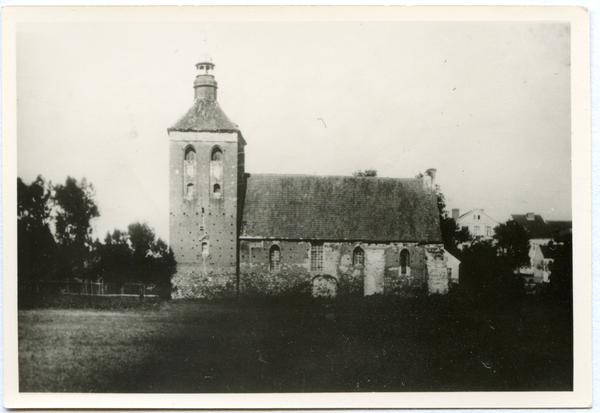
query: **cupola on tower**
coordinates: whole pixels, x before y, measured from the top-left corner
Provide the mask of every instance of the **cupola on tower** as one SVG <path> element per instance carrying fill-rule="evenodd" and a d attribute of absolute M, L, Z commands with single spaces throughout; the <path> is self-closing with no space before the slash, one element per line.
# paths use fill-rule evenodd
<path fill-rule="evenodd" d="M 194 103 L 183 117 L 168 129 L 170 161 L 170 242 L 177 264 L 177 272 L 173 279 L 173 296 L 178 298 L 205 296 L 207 291 L 213 291 L 217 285 L 232 287 L 238 283 L 238 240 L 244 172 L 244 150 L 245 142 L 237 126 L 225 114 L 217 102 L 217 83 L 213 74 L 214 64 L 209 56 L 204 55 L 196 65 L 198 73 L 194 82 Z"/>

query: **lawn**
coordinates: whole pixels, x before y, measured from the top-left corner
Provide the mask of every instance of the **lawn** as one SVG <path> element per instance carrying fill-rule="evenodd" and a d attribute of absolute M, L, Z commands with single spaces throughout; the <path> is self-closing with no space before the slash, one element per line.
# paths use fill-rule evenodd
<path fill-rule="evenodd" d="M 572 320 L 570 311 L 532 300 L 496 306 L 449 297 L 393 298 L 376 297 L 328 303 L 319 301 L 278 299 L 219 301 L 166 301 L 143 308 L 112 310 L 82 309 L 35 309 L 19 311 L 19 384 L 21 392 L 173 392 L 181 393 L 230 392 L 471 391 L 549 391 L 572 390 Z"/>

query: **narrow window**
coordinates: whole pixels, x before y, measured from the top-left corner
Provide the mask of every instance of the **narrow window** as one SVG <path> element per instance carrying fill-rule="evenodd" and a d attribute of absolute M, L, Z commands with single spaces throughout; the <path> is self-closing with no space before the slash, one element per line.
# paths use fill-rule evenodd
<path fill-rule="evenodd" d="M 194 148 L 192 147 L 187 147 L 185 151 L 185 161 L 191 162 L 196 160 L 196 153 Z"/>
<path fill-rule="evenodd" d="M 492 237 L 492 230 L 491 226 L 487 226 L 486 229 L 486 236 L 490 237 L 491 235 Z"/>
<path fill-rule="evenodd" d="M 194 195 L 195 187 L 194 189 L 194 184 L 190 183 L 187 186 L 187 191 L 186 193 L 188 197 L 193 197 Z"/>
<path fill-rule="evenodd" d="M 273 245 L 270 249 L 269 259 L 270 263 L 270 270 L 273 271 L 279 271 L 280 269 L 280 261 L 281 257 L 280 250 L 279 246 L 275 245 Z"/>
<path fill-rule="evenodd" d="M 400 262 L 401 274 L 404 275 L 408 274 L 408 270 L 410 269 L 410 255 L 408 250 L 404 249 L 403 249 L 400 254 Z"/>
<path fill-rule="evenodd" d="M 208 247 L 208 243 L 206 242 L 202 242 L 201 247 L 201 252 L 204 257 L 208 256 L 209 252 Z"/>
<path fill-rule="evenodd" d="M 311 271 L 317 272 L 319 271 L 323 271 L 323 244 L 319 244 L 313 243 L 311 246 Z"/>
<path fill-rule="evenodd" d="M 213 193 L 216 194 L 220 194 L 221 192 L 221 188 L 219 184 L 214 184 L 213 189 Z"/>
<path fill-rule="evenodd" d="M 221 161 L 223 156 L 222 151 L 219 147 L 214 147 L 211 153 L 211 161 Z"/>
<path fill-rule="evenodd" d="M 476 236 L 480 235 L 480 228 L 479 226 L 475 226 L 474 228 L 474 232 Z"/>
<path fill-rule="evenodd" d="M 362 266 L 364 263 L 364 252 L 362 248 L 357 246 L 354 250 L 353 255 L 353 260 L 354 266 Z"/>

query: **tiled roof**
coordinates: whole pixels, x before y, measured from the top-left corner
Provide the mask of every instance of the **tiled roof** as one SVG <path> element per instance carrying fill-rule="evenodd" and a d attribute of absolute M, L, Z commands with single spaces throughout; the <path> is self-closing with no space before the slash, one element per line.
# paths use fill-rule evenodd
<path fill-rule="evenodd" d="M 389 241 L 442 242 L 435 194 L 424 188 L 421 179 L 366 178 L 329 176 L 251 174 L 248 181 L 243 216 L 243 230 L 246 236 L 273 238 L 326 240 Z"/>
<path fill-rule="evenodd" d="M 239 131 L 238 126 L 231 121 L 225 114 L 216 100 L 208 99 L 197 99 L 185 115 L 171 127 L 167 130 L 172 131 L 184 131 L 182 132 L 192 131 L 196 132 L 203 131 Z"/>
<path fill-rule="evenodd" d="M 551 239 L 572 228 L 572 221 L 546 221 L 539 215 L 534 215 L 534 220 L 528 220 L 526 215 L 519 215 L 513 214 L 512 219 L 522 226 L 528 233 L 531 239 Z"/>

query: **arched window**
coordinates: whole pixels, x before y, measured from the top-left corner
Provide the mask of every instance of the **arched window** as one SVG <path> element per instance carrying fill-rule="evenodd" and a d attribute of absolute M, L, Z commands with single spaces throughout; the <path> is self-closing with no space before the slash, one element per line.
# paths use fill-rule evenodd
<path fill-rule="evenodd" d="M 223 156 L 223 154 L 221 148 L 217 147 L 214 147 L 211 152 L 211 161 L 221 161 Z"/>
<path fill-rule="evenodd" d="M 188 197 L 190 197 L 194 196 L 195 188 L 193 183 L 188 183 L 187 185 L 187 189 L 186 193 Z"/>
<path fill-rule="evenodd" d="M 410 255 L 408 250 L 404 249 L 403 249 L 400 254 L 400 264 L 401 274 L 405 275 L 409 273 L 410 269 Z"/>
<path fill-rule="evenodd" d="M 213 189 L 213 193 L 216 194 L 220 194 L 221 192 L 221 188 L 219 184 L 214 184 Z"/>
<path fill-rule="evenodd" d="M 353 256 L 353 262 L 354 266 L 360 266 L 364 265 L 364 251 L 361 247 L 357 247 L 354 249 Z"/>
<path fill-rule="evenodd" d="M 191 147 L 187 147 L 185 151 L 185 161 L 191 162 L 196 160 L 196 153 L 194 148 L 190 146 Z"/>
<path fill-rule="evenodd" d="M 273 245 L 270 249 L 269 256 L 270 270 L 273 271 L 279 271 L 280 269 L 281 255 L 279 246 L 275 245 Z"/>
<path fill-rule="evenodd" d="M 202 242 L 201 247 L 201 252 L 203 256 L 208 256 L 209 253 L 208 244 L 207 242 Z"/>

